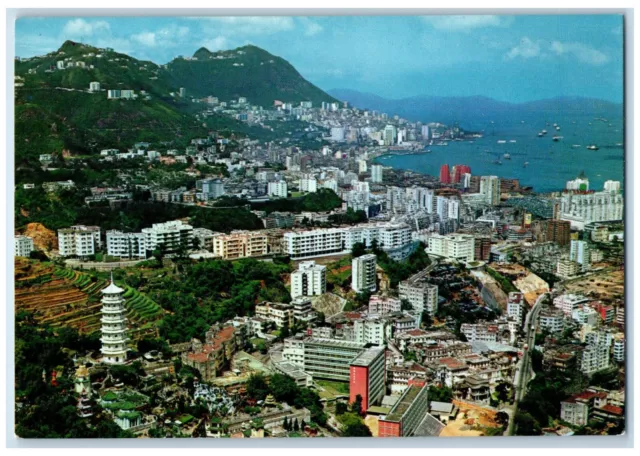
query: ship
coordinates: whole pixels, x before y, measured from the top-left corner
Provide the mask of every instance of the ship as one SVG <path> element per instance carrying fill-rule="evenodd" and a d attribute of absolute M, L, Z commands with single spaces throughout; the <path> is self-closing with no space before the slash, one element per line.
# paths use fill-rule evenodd
<path fill-rule="evenodd" d="M 504 159 L 510 160 L 511 158 L 510 154 L 506 153 L 503 156 Z"/>
<path fill-rule="evenodd" d="M 560 136 L 556 136 L 558 135 L 552 137 L 553 141 L 557 142 L 564 137 Z"/>
<path fill-rule="evenodd" d="M 597 145 L 593 144 L 588 146 L 587 145 L 586 149 L 591 150 L 599 150 L 599 147 Z"/>

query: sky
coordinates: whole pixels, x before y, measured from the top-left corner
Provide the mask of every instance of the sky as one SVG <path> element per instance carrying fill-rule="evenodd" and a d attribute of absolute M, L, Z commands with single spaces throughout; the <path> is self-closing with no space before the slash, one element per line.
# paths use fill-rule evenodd
<path fill-rule="evenodd" d="M 623 101 L 623 19 L 621 15 L 573 15 L 535 16 L 459 15 L 450 16 L 224 17 L 87 17 L 23 18 L 16 21 L 16 55 L 22 57 L 41 55 L 57 49 L 68 39 L 102 47 L 109 47 L 137 58 L 164 64 L 179 55 L 191 55 L 202 45 L 212 51 L 231 49 L 248 44 L 253 44 L 286 59 L 308 80 L 325 90 L 340 88 L 372 93 L 387 98 L 401 98 L 419 95 L 442 96 L 485 96 L 508 102 L 521 102 L 561 96 L 584 96 L 619 102 Z"/>

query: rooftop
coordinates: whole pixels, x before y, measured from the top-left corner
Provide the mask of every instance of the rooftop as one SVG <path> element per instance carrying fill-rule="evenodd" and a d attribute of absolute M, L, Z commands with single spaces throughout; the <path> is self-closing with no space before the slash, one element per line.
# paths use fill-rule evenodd
<path fill-rule="evenodd" d="M 422 388 L 417 386 L 411 386 L 405 390 L 405 391 L 398 401 L 391 410 L 390 414 L 385 417 L 385 421 L 399 422 L 406 411 L 407 411 L 418 395 L 422 390 Z"/>
<path fill-rule="evenodd" d="M 384 347 L 371 347 L 366 349 L 357 356 L 351 363 L 352 366 L 369 366 L 377 358 L 385 351 Z"/>

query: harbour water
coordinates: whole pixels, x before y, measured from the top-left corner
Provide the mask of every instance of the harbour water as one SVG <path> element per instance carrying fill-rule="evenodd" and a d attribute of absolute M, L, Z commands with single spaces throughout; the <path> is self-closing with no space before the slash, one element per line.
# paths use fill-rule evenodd
<path fill-rule="evenodd" d="M 518 178 L 521 186 L 530 186 L 538 193 L 558 191 L 564 188 L 567 180 L 573 179 L 583 171 L 590 181 L 590 189 L 601 190 L 606 180 L 617 180 L 623 182 L 624 172 L 623 121 L 622 117 L 604 119 L 600 117 L 581 115 L 566 115 L 543 118 L 539 115 L 532 115 L 516 119 L 503 119 L 499 121 L 481 120 L 473 124 L 460 125 L 468 130 L 481 131 L 484 136 L 473 140 L 449 141 L 447 146 L 428 145 L 423 152 L 409 155 L 384 155 L 377 158 L 378 163 L 398 169 L 406 169 L 438 177 L 441 164 L 448 164 L 450 168 L 458 163 L 470 166 L 472 175 L 496 175 L 506 178 Z M 544 128 L 548 133 L 542 137 L 537 136 Z M 586 147 L 595 144 L 599 150 L 590 150 Z M 561 137 L 557 142 L 552 139 L 556 135 Z M 556 131 L 554 123 L 561 129 Z"/>

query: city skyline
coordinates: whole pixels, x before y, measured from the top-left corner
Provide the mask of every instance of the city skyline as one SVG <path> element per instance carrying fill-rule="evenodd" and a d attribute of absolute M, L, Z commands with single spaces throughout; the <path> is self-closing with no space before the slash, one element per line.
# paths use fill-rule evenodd
<path fill-rule="evenodd" d="M 310 17 L 266 16 L 262 17 L 147 17 L 21 18 L 16 23 L 16 54 L 22 57 L 41 55 L 59 48 L 65 40 L 75 40 L 129 54 L 137 58 L 163 64 L 180 55 L 192 55 L 201 46 L 213 51 L 231 49 L 248 44 L 253 44 L 287 60 L 308 80 L 324 90 L 340 88 L 367 92 L 393 99 L 422 95 L 465 96 L 480 95 L 515 103 L 561 96 L 584 96 L 621 103 L 623 95 L 623 23 L 620 15 L 512 16 L 477 15 L 473 16 L 448 16 L 390 17 L 372 16 Z"/>

